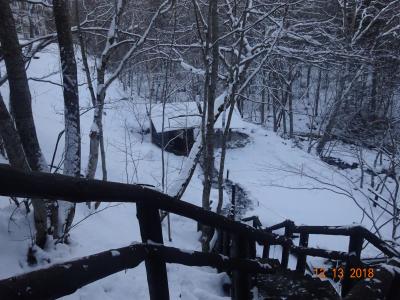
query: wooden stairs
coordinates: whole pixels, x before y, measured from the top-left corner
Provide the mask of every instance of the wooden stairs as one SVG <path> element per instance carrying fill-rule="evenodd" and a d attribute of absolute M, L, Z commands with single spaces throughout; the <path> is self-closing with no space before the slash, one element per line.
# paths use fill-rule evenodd
<path fill-rule="evenodd" d="M 366 229 L 360 226 L 297 226 L 290 220 L 265 228 L 256 217 L 238 220 L 232 215 L 226 217 L 139 185 L 130 185 L 35 172 L 24 172 L 0 164 L 0 195 L 31 198 L 61 200 L 77 203 L 84 203 L 88 201 L 117 202 L 131 203 L 136 205 L 142 241 L 122 248 L 112 249 L 16 276 L 0 280 L 0 299 L 54 299 L 74 293 L 77 289 L 115 273 L 137 267 L 140 263 L 145 262 L 150 300 L 170 300 L 166 263 L 175 263 L 191 266 L 208 266 L 229 274 L 232 280 L 228 291 L 233 300 L 268 299 L 354 299 L 370 300 L 381 299 L 400 300 L 400 253 Z M 212 252 L 207 253 L 183 250 L 163 245 L 163 234 L 159 210 L 183 216 L 215 230 L 217 238 Z M 313 272 L 307 268 L 307 256 L 324 258 L 342 266 L 344 275 L 341 279 L 341 295 L 337 293 L 329 281 L 306 275 Z M 344 252 L 308 247 L 309 235 L 340 235 L 349 237 L 348 251 Z M 361 260 L 361 254 L 364 243 L 369 243 L 380 251 L 383 259 L 379 262 Z M 350 270 L 364 268 L 373 268 L 375 275 L 369 278 L 359 276 L 351 279 Z M 270 257 L 270 248 L 276 245 L 282 248 L 282 255 L 279 261 Z M 289 259 L 296 256 L 296 270 L 288 270 Z M 263 248 L 262 257 L 257 257 L 256 243 Z M 284 234 L 275 234 L 275 230 L 284 230 Z M 245 222 L 252 222 L 250 226 Z"/>

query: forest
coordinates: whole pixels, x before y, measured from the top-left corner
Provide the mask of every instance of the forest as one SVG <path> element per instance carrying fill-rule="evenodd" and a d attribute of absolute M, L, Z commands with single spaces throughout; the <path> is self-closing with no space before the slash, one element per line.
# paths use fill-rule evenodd
<path fill-rule="evenodd" d="M 245 299 L 226 288 L 237 283 L 236 271 L 221 272 L 205 266 L 190 267 L 173 263 L 165 257 L 174 251 L 158 249 L 158 243 L 182 249 L 195 249 L 198 256 L 214 253 L 222 246 L 226 233 L 198 220 L 199 216 L 175 213 L 179 208 L 161 204 L 155 211 L 161 225 L 161 241 L 144 238 L 142 223 L 150 224 L 151 213 L 144 215 L 137 201 L 93 199 L 70 201 L 68 197 L 21 197 L 7 191 L 12 173 L 1 169 L 8 166 L 25 174 L 61 174 L 72 178 L 83 195 L 96 195 L 89 188 L 94 179 L 104 184 L 116 182 L 138 187 L 131 190 L 166 201 L 193 204 L 205 211 L 233 220 L 237 224 L 250 224 L 269 233 L 278 229 L 276 238 L 289 238 L 301 247 L 351 253 L 353 242 L 346 237 L 328 237 L 304 227 L 322 226 L 329 231 L 335 226 L 366 229 L 371 235 L 361 242 L 358 257 L 362 263 L 373 260 L 387 263 L 385 250 L 373 248 L 372 234 L 394 254 L 400 248 L 400 0 L 277 0 L 70 0 L 0 0 L 0 167 L 0 233 L 0 299 L 2 280 L 95 253 L 128 245 L 137 239 L 164 255 L 170 299 Z M 81 288 L 61 299 L 152 299 L 148 257 L 145 264 L 104 278 Z M 286 245 L 272 242 L 268 259 L 282 259 L 281 264 L 294 271 L 303 259 L 311 276 L 315 268 L 332 268 L 340 264 L 340 259 L 304 253 Z M 232 250 L 222 254 L 235 257 L 243 240 L 230 237 Z M 331 284 L 338 294 L 348 287 L 332 279 Z M 51 189 L 52 176 L 43 178 L 41 189 Z M 274 299 L 257 292 L 253 288 L 252 299 Z M 254 247 L 254 258 L 261 256 L 263 244 Z M 22 194 L 28 184 L 15 182 Z M 400 277 L 400 264 L 395 267 L 396 278 Z"/>

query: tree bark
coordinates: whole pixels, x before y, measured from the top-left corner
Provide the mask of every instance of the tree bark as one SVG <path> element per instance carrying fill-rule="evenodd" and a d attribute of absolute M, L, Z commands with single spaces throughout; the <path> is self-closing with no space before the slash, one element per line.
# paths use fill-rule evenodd
<path fill-rule="evenodd" d="M 322 72 L 319 68 L 318 73 L 317 86 L 315 94 L 314 111 L 314 116 L 312 117 L 317 117 L 319 112 L 320 93 L 321 79 Z"/>
<path fill-rule="evenodd" d="M 30 168 L 26 159 L 25 153 L 23 149 L 21 141 L 12 119 L 6 107 L 1 94 L 0 95 L 0 137 L 4 141 L 4 145 L 6 150 L 7 156 L 11 166 L 26 171 L 30 171 Z M 36 231 L 35 242 L 39 247 L 44 248 L 46 242 L 47 232 L 46 205 L 41 199 L 32 199 L 32 203 L 34 210 L 34 222 Z"/>
<path fill-rule="evenodd" d="M 211 62 L 206 60 L 209 82 L 205 87 L 205 98 L 207 102 L 206 129 L 205 135 L 204 168 L 204 185 L 202 197 L 202 205 L 205 210 L 210 210 L 210 198 L 211 186 L 213 178 L 214 162 L 214 107 L 218 76 L 218 61 L 219 57 L 218 48 L 218 21 L 217 8 L 218 0 L 210 1 L 209 8 L 209 29 L 207 39 L 207 48 L 212 44 Z M 205 253 L 209 251 L 209 229 L 203 226 L 202 241 L 202 249 Z M 209 49 L 206 50 L 208 53 Z"/>
<path fill-rule="evenodd" d="M 260 115 L 261 113 L 261 125 L 264 125 L 265 121 L 265 116 L 266 94 L 266 90 L 265 92 L 266 86 L 266 78 L 264 72 L 261 73 L 262 79 L 262 84 L 261 99 L 262 99 Z"/>
<path fill-rule="evenodd" d="M 2 47 L 2 51 L 6 67 L 10 92 L 10 107 L 13 114 L 16 127 L 26 159 L 29 165 L 30 169 L 37 171 L 48 172 L 49 169 L 42 153 L 38 140 L 32 112 L 31 97 L 23 57 L 16 30 L 15 24 L 10 6 L 8 0 L 0 0 L 0 40 Z M 35 220 L 38 220 L 38 228 L 36 228 L 38 237 L 36 242 L 40 247 L 44 246 L 45 239 L 43 229 L 43 224 L 47 224 L 47 219 L 46 210 L 41 206 L 37 206 L 33 203 L 35 211 Z M 58 225 L 57 220 L 53 216 L 57 214 L 57 207 L 56 202 L 46 202 L 47 209 L 51 217 L 51 225 L 56 229 Z M 3 120 L 7 120 L 6 116 Z"/>
<path fill-rule="evenodd" d="M 63 83 L 64 109 L 65 135 L 65 156 L 63 172 L 65 175 L 79 177 L 81 168 L 81 155 L 80 124 L 79 101 L 77 73 L 77 67 L 74 52 L 68 4 L 66 0 L 53 0 L 53 11 L 56 27 L 60 54 Z M 63 237 L 67 235 L 75 214 L 75 204 L 59 201 L 59 210 L 60 220 L 63 224 L 62 233 Z"/>
<path fill-rule="evenodd" d="M 16 126 L 19 134 L 30 166 L 33 170 L 44 171 L 48 171 L 48 167 L 41 150 L 37 136 L 32 112 L 31 97 L 22 53 L 18 38 L 12 13 L 9 5 L 9 1 L 5 0 L 0 0 L 0 40 L 7 72 L 10 91 L 10 104 L 13 114 Z"/>
<path fill-rule="evenodd" d="M 342 106 L 345 96 L 345 80 L 347 76 L 346 76 L 348 71 L 346 69 L 346 74 L 342 75 L 343 74 L 339 74 L 340 77 L 339 80 L 335 102 L 330 114 L 327 125 L 326 126 L 323 135 L 317 145 L 316 149 L 316 153 L 320 156 L 322 156 L 322 153 L 325 146 L 331 137 L 332 132 L 335 126 L 337 121 L 338 115 Z"/>

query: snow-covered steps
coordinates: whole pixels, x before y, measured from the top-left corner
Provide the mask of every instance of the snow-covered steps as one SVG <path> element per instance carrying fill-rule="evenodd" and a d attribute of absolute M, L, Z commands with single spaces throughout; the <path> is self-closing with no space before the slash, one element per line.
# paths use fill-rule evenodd
<path fill-rule="evenodd" d="M 331 284 L 327 281 L 321 281 L 320 279 L 309 276 L 305 276 L 293 271 L 285 270 L 286 271 L 281 271 L 275 274 L 259 274 L 257 277 L 257 281 L 258 299 L 268 300 L 277 299 L 299 300 L 324 299 L 341 299 Z"/>

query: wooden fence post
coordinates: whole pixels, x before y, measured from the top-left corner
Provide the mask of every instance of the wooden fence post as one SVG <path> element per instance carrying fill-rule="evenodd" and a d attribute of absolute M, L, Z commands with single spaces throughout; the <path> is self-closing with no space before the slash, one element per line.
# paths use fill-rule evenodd
<path fill-rule="evenodd" d="M 263 249 L 262 258 L 267 259 L 269 258 L 270 246 L 268 242 L 265 242 L 264 245 Z"/>
<path fill-rule="evenodd" d="M 306 255 L 301 253 L 302 254 L 298 254 L 297 258 L 296 271 L 301 274 L 304 274 L 305 272 L 306 264 L 306 260 L 307 256 Z M 302 247 L 308 247 L 309 234 L 307 233 L 301 233 L 300 235 L 299 246 Z"/>
<path fill-rule="evenodd" d="M 288 265 L 290 249 L 290 245 L 286 245 L 286 244 L 282 246 L 282 252 L 281 265 L 283 269 L 287 269 Z M 287 221 L 285 227 L 285 231 L 284 236 L 289 239 L 291 239 L 294 225 L 295 224 L 291 221 Z"/>
<path fill-rule="evenodd" d="M 251 278 L 249 273 L 238 271 L 232 271 L 232 300 L 250 300 L 251 298 L 250 289 L 251 291 Z M 244 236 L 234 235 L 232 239 L 231 258 L 248 258 L 249 254 L 249 242 Z"/>
<path fill-rule="evenodd" d="M 266 242 L 264 242 L 263 249 L 262 257 L 263 259 L 267 259 L 269 258 L 270 246 L 270 242 L 269 244 L 266 240 Z M 266 229 L 267 232 L 273 232 L 271 231 Z"/>
<path fill-rule="evenodd" d="M 167 274 L 165 261 L 156 256 L 152 255 L 147 259 L 145 261 L 148 285 L 150 297 L 151 300 L 169 300 L 169 294 Z M 141 203 L 137 203 L 137 217 L 139 221 L 141 236 L 143 243 L 151 242 L 156 243 L 163 244 L 162 230 L 159 212 L 157 208 Z"/>
<path fill-rule="evenodd" d="M 363 234 L 358 230 L 356 230 L 351 233 L 350 238 L 348 251 L 349 255 L 346 265 L 344 273 L 344 277 L 342 283 L 342 297 L 346 296 L 347 294 L 356 283 L 356 278 L 350 278 L 350 273 L 352 268 L 360 267 L 361 265 L 360 259 L 362 247 L 364 239 Z"/>

